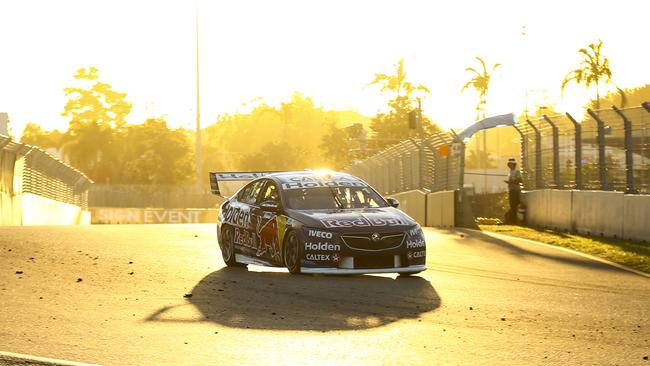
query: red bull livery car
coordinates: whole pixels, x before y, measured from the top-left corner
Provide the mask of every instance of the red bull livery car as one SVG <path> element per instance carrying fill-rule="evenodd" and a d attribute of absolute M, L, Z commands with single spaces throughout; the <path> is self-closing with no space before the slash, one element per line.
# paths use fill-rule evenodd
<path fill-rule="evenodd" d="M 425 270 L 426 248 L 422 230 L 414 220 L 397 208 L 398 202 L 393 198 L 384 199 L 371 187 L 359 178 L 340 172 L 298 171 L 294 172 L 269 172 L 247 173 L 240 172 L 210 173 L 212 192 L 219 195 L 230 181 L 251 181 L 221 204 L 217 222 L 218 241 L 225 263 L 229 266 L 252 264 L 281 267 L 285 267 L 292 273 L 358 274 L 365 273 L 389 273 L 412 274 Z"/>

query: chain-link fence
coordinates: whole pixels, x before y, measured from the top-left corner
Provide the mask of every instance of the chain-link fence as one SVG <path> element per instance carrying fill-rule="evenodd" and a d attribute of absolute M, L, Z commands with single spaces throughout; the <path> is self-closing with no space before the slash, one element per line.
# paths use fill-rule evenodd
<path fill-rule="evenodd" d="M 433 192 L 438 191 L 459 189 L 462 184 L 461 168 L 464 157 L 464 144 L 452 133 L 440 132 L 427 139 L 412 139 L 406 140 L 364 160 L 354 162 L 346 171 L 363 179 L 383 194 L 390 194 L 419 189 Z"/>
<path fill-rule="evenodd" d="M 8 137 L 0 136 L 0 165 L 2 169 L 2 176 L 0 190 L 5 195 L 7 200 L 16 195 L 28 193 L 77 206 L 86 209 L 88 205 L 88 188 L 93 182 L 81 172 L 48 154 L 39 148 L 14 142 Z"/>
<path fill-rule="evenodd" d="M 521 134 L 522 166 L 525 188 L 530 190 L 547 188 L 622 191 L 630 193 L 650 193 L 650 104 L 646 103 L 639 107 L 620 109 L 615 107 L 596 111 L 588 110 L 585 116 L 579 121 L 569 114 L 553 116 L 547 116 L 515 125 Z"/>

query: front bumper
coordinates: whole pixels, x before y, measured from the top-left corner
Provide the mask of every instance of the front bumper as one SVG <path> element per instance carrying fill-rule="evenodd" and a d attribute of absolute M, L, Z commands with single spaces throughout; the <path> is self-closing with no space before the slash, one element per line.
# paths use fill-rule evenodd
<path fill-rule="evenodd" d="M 406 267 L 376 268 L 359 269 L 343 268 L 323 268 L 301 267 L 301 273 L 322 274 L 349 275 L 354 274 L 367 274 L 390 273 L 417 273 L 426 270 L 426 265 L 422 264 L 423 265 L 411 265 Z"/>

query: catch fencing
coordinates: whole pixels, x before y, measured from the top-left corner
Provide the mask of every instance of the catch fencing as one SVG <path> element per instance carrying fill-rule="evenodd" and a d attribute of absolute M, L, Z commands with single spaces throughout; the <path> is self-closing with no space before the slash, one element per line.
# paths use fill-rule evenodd
<path fill-rule="evenodd" d="M 413 190 L 421 190 L 434 192 L 459 189 L 463 183 L 462 167 L 464 159 L 464 145 L 453 132 L 439 132 L 425 139 L 409 139 L 388 148 L 364 160 L 354 162 L 346 171 L 363 179 L 383 194 L 391 194 Z"/>
<path fill-rule="evenodd" d="M 19 224 L 27 222 L 34 222 L 30 217 L 41 217 L 53 205 L 40 200 L 45 199 L 77 207 L 82 210 L 88 209 L 88 188 L 93 182 L 82 173 L 74 168 L 55 158 L 39 148 L 15 142 L 10 137 L 0 136 L 0 224 Z"/>
<path fill-rule="evenodd" d="M 552 116 L 547 116 L 515 125 L 521 135 L 522 167 L 525 188 L 529 190 L 550 188 L 557 189 L 620 191 L 627 193 L 650 193 L 650 104 L 644 102 L 643 106 L 623 109 L 616 108 L 593 111 L 589 109 L 585 116 L 579 121 L 569 114 Z"/>

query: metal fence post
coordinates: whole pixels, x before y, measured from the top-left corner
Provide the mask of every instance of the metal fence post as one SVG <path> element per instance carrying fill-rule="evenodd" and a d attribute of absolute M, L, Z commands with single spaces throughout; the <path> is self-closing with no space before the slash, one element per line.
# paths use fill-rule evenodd
<path fill-rule="evenodd" d="M 559 133 L 557 127 L 547 115 L 543 115 L 543 119 L 552 127 L 553 141 L 553 159 L 552 163 L 553 169 L 553 176 L 555 187 L 558 189 L 563 187 L 560 180 L 560 173 L 559 150 Z"/>
<path fill-rule="evenodd" d="M 566 113 L 567 118 L 572 122 L 575 130 L 575 140 L 574 144 L 575 156 L 575 181 L 577 190 L 582 190 L 582 148 L 581 125 L 568 113 Z"/>
<path fill-rule="evenodd" d="M 542 157 L 541 146 L 541 134 L 539 130 L 531 121 L 527 119 L 526 121 L 531 127 L 535 133 L 536 144 L 535 142 L 535 189 L 543 189 L 544 187 L 542 172 L 542 162 L 541 155 Z"/>
<path fill-rule="evenodd" d="M 623 119 L 624 125 L 625 158 L 626 168 L 626 193 L 631 194 L 636 192 L 634 184 L 634 170 L 633 155 L 632 126 L 631 122 L 620 109 L 615 106 L 612 106 L 612 109 Z"/>
<path fill-rule="evenodd" d="M 605 144 L 605 140 L 604 123 L 598 116 L 595 112 L 590 109 L 586 110 L 590 116 L 597 122 L 598 132 L 598 145 L 599 167 L 599 175 L 601 190 L 608 190 L 608 184 L 606 176 L 606 165 Z"/>

